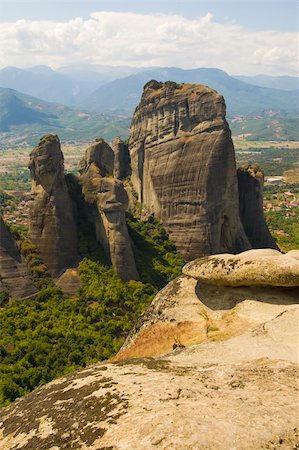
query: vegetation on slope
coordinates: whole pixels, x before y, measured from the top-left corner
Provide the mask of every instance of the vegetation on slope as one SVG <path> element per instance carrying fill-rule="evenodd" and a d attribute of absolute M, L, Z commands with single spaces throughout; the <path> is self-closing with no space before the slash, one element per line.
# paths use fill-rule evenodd
<path fill-rule="evenodd" d="M 0 405 L 6 405 L 40 385 L 85 365 L 111 357 L 119 350 L 132 326 L 151 301 L 156 292 L 180 272 L 183 262 L 162 226 L 152 216 L 147 222 L 142 222 L 131 216 L 127 219 L 131 236 L 134 242 L 137 265 L 142 281 L 122 282 L 113 269 L 108 263 L 100 245 L 96 240 L 94 231 L 80 208 L 78 223 L 80 234 L 80 251 L 83 258 L 79 266 L 82 284 L 79 295 L 75 297 L 65 296 L 53 283 L 35 248 L 26 236 L 24 229 L 14 231 L 19 241 L 20 249 L 30 267 L 31 272 L 37 285 L 42 288 L 36 298 L 19 301 L 13 299 L 0 310 Z M 80 187 L 73 176 L 69 176 L 67 184 L 72 185 L 72 195 L 79 207 L 82 200 Z"/>

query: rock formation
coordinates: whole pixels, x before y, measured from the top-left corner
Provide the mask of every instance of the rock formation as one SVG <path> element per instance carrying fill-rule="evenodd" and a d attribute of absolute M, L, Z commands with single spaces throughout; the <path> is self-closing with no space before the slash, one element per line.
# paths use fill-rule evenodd
<path fill-rule="evenodd" d="M 68 192 L 64 174 L 64 159 L 61 151 L 59 139 L 56 135 L 46 135 L 40 141 L 37 147 L 31 152 L 29 165 L 32 181 L 32 199 L 30 209 L 30 220 L 29 235 L 31 240 L 38 248 L 41 256 L 53 277 L 57 278 L 67 269 L 74 266 L 78 261 L 77 246 L 77 232 L 73 206 Z"/>
<path fill-rule="evenodd" d="M 279 314 L 294 307 L 299 308 L 299 251 L 291 251 L 284 255 L 272 249 L 248 250 L 238 255 L 224 254 L 200 258 L 185 265 L 183 269 L 183 274 L 159 292 L 150 306 L 134 327 L 121 350 L 115 359 L 120 360 L 134 356 L 142 357 L 156 356 L 170 351 L 177 342 L 187 346 L 212 340 L 221 341 L 248 331 L 266 321 L 272 320 Z"/>
<path fill-rule="evenodd" d="M 183 273 L 196 279 L 204 282 L 218 286 L 273 286 L 290 287 L 299 286 L 299 264 L 298 260 L 299 250 L 284 254 L 272 249 L 258 249 L 247 251 L 236 255 L 224 254 L 214 255 L 204 258 L 200 258 L 185 265 L 183 269 Z"/>
<path fill-rule="evenodd" d="M 113 166 L 109 166 L 109 170 L 103 171 L 104 161 L 113 161 L 113 152 L 107 143 L 102 143 L 92 147 L 94 149 L 91 163 L 85 162 L 81 162 L 81 172 L 84 198 L 85 197 L 89 219 L 95 226 L 97 237 L 99 241 L 102 245 L 113 266 L 120 277 L 124 282 L 133 279 L 138 280 L 139 276 L 137 271 L 131 243 L 127 228 L 125 217 L 125 213 L 128 207 L 128 196 L 122 182 L 113 177 Z M 92 153 L 87 149 L 85 157 Z"/>
<path fill-rule="evenodd" d="M 78 269 L 74 268 L 69 268 L 71 269 L 68 269 L 57 279 L 55 284 L 61 289 L 64 294 L 69 295 L 78 295 L 82 282 L 81 278 L 79 274 Z"/>
<path fill-rule="evenodd" d="M 240 221 L 237 178 L 233 145 L 229 128 L 225 118 L 225 105 L 223 97 L 213 90 L 202 85 L 188 84 L 178 85 L 172 82 L 160 83 L 152 81 L 145 85 L 141 101 L 133 116 L 129 145 L 132 169 L 132 182 L 140 201 L 160 219 L 186 260 L 191 260 L 202 255 L 224 252 L 239 252 L 251 248 Z"/>
<path fill-rule="evenodd" d="M 113 176 L 114 166 L 114 154 L 110 146 L 102 139 L 97 139 L 95 143 L 90 146 L 86 149 L 84 158 L 80 161 L 80 173 L 82 174 L 87 173 L 90 167 L 94 164 L 99 170 L 101 177 L 109 176 Z"/>
<path fill-rule="evenodd" d="M 122 361 L 97 364 L 63 377 L 36 390 L 0 411 L 1 450 L 48 449 L 136 449 L 183 450 L 188 449 L 257 450 L 297 448 L 299 443 L 297 398 L 298 354 L 298 288 L 233 287 L 221 287 L 205 284 L 189 276 L 183 275 L 172 282 L 157 295 L 119 357 Z M 143 357 L 150 354 L 164 354 L 159 357 Z M 133 355 L 134 359 L 123 358 Z M 292 257 L 298 261 L 296 253 Z"/>
<path fill-rule="evenodd" d="M 7 290 L 10 296 L 17 299 L 25 298 L 37 293 L 37 290 L 33 283 L 26 265 L 21 256 L 15 241 L 13 237 L 5 225 L 5 224 L 1 216 L 0 219 L 0 292 Z"/>
<path fill-rule="evenodd" d="M 239 198 L 239 207 L 241 220 L 246 234 L 253 248 L 271 248 L 278 249 L 278 247 L 268 228 L 264 217 L 263 206 L 263 194 L 264 174 L 260 169 L 250 166 L 238 168 L 237 174 L 238 178 Z"/>
<path fill-rule="evenodd" d="M 111 143 L 111 147 L 114 153 L 114 177 L 118 179 L 122 180 L 131 175 L 131 169 L 129 152 L 128 145 L 119 138 L 114 138 Z"/>

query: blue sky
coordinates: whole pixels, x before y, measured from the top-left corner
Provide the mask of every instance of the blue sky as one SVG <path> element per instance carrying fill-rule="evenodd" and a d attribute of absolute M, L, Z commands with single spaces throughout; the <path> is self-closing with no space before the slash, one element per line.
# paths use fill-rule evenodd
<path fill-rule="evenodd" d="M 87 19 L 90 13 L 96 10 L 149 13 L 157 12 L 172 13 L 178 13 L 190 18 L 210 12 L 214 15 L 215 19 L 220 21 L 233 20 L 244 26 L 259 30 L 298 31 L 298 1 L 264 0 L 260 1 L 252 0 L 212 0 L 208 1 L 194 0 L 153 0 L 149 1 L 141 0 L 134 1 L 118 0 L 103 1 L 85 0 L 71 0 L 67 1 L 51 0 L 41 0 L 31 1 L 21 0 L 17 1 L 9 0 L 0 0 L 1 21 L 14 21 L 20 19 L 40 20 L 44 19 L 53 20 L 65 20 L 79 16 Z"/>
<path fill-rule="evenodd" d="M 297 74 L 298 42 L 298 6 L 297 1 L 264 0 L 260 1 L 237 0 L 233 1 L 225 0 L 165 0 L 137 1 L 115 0 L 106 1 L 82 0 L 69 1 L 47 0 L 26 1 L 0 0 L 0 15 L 2 24 L 0 32 L 0 66 L 11 65 L 22 67 L 38 64 L 47 64 L 53 67 L 75 63 L 146 66 L 161 65 L 175 65 L 186 68 L 197 67 L 218 67 L 232 73 L 255 74 L 260 73 L 293 75 Z"/>

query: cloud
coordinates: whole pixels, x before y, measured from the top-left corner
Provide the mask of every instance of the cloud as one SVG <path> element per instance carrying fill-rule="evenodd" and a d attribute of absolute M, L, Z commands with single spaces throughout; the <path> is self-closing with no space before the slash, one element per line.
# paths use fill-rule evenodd
<path fill-rule="evenodd" d="M 65 22 L 20 20 L 14 23 L 10 22 L 2 23 L 0 31 L 0 66 L 13 65 L 21 67 L 44 64 L 54 67 L 75 63 L 89 63 L 109 65 L 150 66 L 176 66 L 184 68 L 207 67 L 217 67 L 233 74 L 252 74 L 263 73 L 275 75 L 282 74 L 296 75 L 298 48 L 297 33 L 291 32 L 263 31 L 254 31 L 246 29 L 235 23 L 217 23 L 211 14 L 189 19 L 180 15 L 158 14 L 146 14 L 111 12 L 93 12 L 88 19 L 76 18 Z"/>

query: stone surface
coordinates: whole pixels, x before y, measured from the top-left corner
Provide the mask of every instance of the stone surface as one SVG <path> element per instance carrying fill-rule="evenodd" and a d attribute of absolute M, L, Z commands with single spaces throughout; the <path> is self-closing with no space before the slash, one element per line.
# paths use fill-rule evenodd
<path fill-rule="evenodd" d="M 80 161 L 80 173 L 82 174 L 87 172 L 92 164 L 95 164 L 98 168 L 100 172 L 101 176 L 112 176 L 114 169 L 114 154 L 110 146 L 102 139 L 97 139 L 95 143 L 90 146 L 86 149 L 84 158 Z"/>
<path fill-rule="evenodd" d="M 241 220 L 246 234 L 253 248 L 268 248 L 279 249 L 267 226 L 264 215 L 263 206 L 263 195 L 264 173 L 259 169 L 249 166 L 241 168 L 237 170 L 239 194 L 239 207 Z"/>
<path fill-rule="evenodd" d="M 213 90 L 205 86 L 192 84 L 178 85 L 174 83 L 160 83 L 152 81 L 145 86 L 141 101 L 135 111 L 132 122 L 129 144 L 132 169 L 132 183 L 140 201 L 160 219 L 186 260 L 191 260 L 198 256 L 222 252 L 239 252 L 251 247 L 240 222 L 237 177 L 233 144 L 229 128 L 225 118 L 225 105 L 223 97 Z"/>
<path fill-rule="evenodd" d="M 298 413 L 297 404 L 298 386 L 296 380 L 298 376 L 297 357 L 294 344 L 298 338 L 298 321 L 292 309 L 257 327 L 252 331 L 223 342 L 213 342 L 176 350 L 160 358 L 146 358 L 134 359 L 112 364 L 98 364 L 59 379 L 34 391 L 0 411 L 0 428 L 1 450 L 98 449 L 133 450 L 148 449 L 197 450 L 206 449 L 239 450 L 294 449 L 298 447 Z"/>
<path fill-rule="evenodd" d="M 196 279 L 209 284 L 220 286 L 282 286 L 286 287 L 299 286 L 299 264 L 297 254 L 292 252 L 283 254 L 275 250 L 267 249 L 255 249 L 241 253 L 237 255 L 225 254 L 214 255 L 197 259 L 187 264 L 183 268 L 183 273 Z"/>
<path fill-rule="evenodd" d="M 122 182 L 111 176 L 102 176 L 102 172 L 96 161 L 89 165 L 85 164 L 86 170 L 81 176 L 82 181 L 83 193 L 85 198 L 89 220 L 94 224 L 96 230 L 97 238 L 102 245 L 115 270 L 123 281 L 127 281 L 133 279 L 138 280 L 139 276 L 136 267 L 131 241 L 128 232 L 125 217 L 125 213 L 128 207 L 128 196 Z M 101 148 L 97 147 L 97 152 L 94 153 L 93 160 L 100 161 Z"/>
<path fill-rule="evenodd" d="M 148 357 L 157 356 L 169 352 L 178 344 L 188 346 L 213 341 L 223 341 L 242 334 L 265 322 L 273 319 L 282 312 L 290 310 L 297 311 L 295 315 L 298 319 L 299 305 L 299 288 L 237 287 L 212 286 L 187 276 L 183 275 L 170 283 L 159 292 L 149 307 L 132 329 L 122 348 L 113 360 L 117 361 L 134 357 Z"/>
<path fill-rule="evenodd" d="M 0 292 L 6 290 L 7 290 L 10 296 L 17 299 L 20 299 L 28 297 L 37 293 L 37 288 L 35 287 L 31 278 L 27 267 L 21 256 L 16 243 L 13 237 L 7 228 L 1 216 L 0 217 Z"/>
<path fill-rule="evenodd" d="M 47 266 L 54 279 L 58 277 L 68 268 L 72 267 L 78 263 L 78 255 L 77 230 L 75 220 L 74 208 L 69 195 L 64 174 L 64 159 L 61 151 L 59 139 L 56 135 L 45 135 L 40 141 L 37 147 L 31 152 L 29 165 L 32 181 L 30 215 L 29 237 L 38 248 L 43 261 Z"/>
<path fill-rule="evenodd" d="M 111 147 L 113 151 L 114 155 L 114 177 L 121 180 L 131 175 L 131 170 L 129 150 L 127 144 L 119 138 L 114 138 L 111 143 Z"/>
<path fill-rule="evenodd" d="M 64 294 L 71 295 L 78 295 L 82 282 L 77 268 L 70 268 L 65 271 L 56 281 L 56 285 L 61 288 Z"/>
<path fill-rule="evenodd" d="M 113 178 L 101 178 L 98 188 L 97 195 L 97 207 L 100 214 L 101 220 L 98 225 L 97 230 L 97 234 L 99 238 L 110 257 L 113 266 L 120 277 L 124 282 L 133 279 L 138 280 L 139 278 L 135 262 L 134 256 L 125 218 L 125 212 L 128 207 L 128 197 L 122 182 Z"/>

